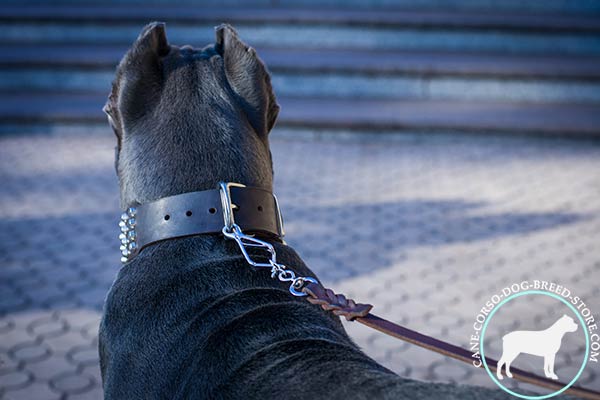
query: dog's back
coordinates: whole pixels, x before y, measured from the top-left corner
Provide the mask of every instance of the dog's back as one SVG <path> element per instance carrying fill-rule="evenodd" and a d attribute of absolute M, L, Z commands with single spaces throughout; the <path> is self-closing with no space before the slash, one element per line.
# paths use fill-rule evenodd
<path fill-rule="evenodd" d="M 233 244 L 214 237 L 182 239 L 157 245 L 123 267 L 108 296 L 100 332 L 101 365 L 106 398 L 233 399 L 245 398 L 254 399 L 282 398 L 289 399 L 323 398 L 332 399 L 401 399 L 430 398 L 434 399 L 505 398 L 501 393 L 478 388 L 412 381 L 400 378 L 362 353 L 348 337 L 338 318 L 301 299 L 293 297 L 265 271 L 252 269 L 239 254 Z M 275 246 L 284 264 L 293 265 L 298 272 L 313 275 L 292 249 L 282 245 Z"/>
<path fill-rule="evenodd" d="M 293 298 L 286 289 L 271 279 L 269 272 L 252 269 L 231 244 L 217 238 L 187 238 L 154 246 L 123 267 L 108 296 L 100 333 L 102 369 L 107 397 L 118 398 L 184 398 L 305 398 L 314 396 L 332 398 L 360 398 L 361 391 L 382 398 L 401 382 L 399 378 L 360 352 L 348 337 L 337 318 L 302 299 Z M 284 262 L 299 271 L 313 275 L 290 248 L 280 245 L 276 249 Z"/>

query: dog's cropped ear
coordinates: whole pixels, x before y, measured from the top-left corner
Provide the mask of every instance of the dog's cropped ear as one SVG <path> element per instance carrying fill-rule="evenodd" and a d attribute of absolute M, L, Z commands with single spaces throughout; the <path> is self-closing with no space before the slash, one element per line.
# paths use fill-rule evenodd
<path fill-rule="evenodd" d="M 223 57 L 225 73 L 229 83 L 237 96 L 240 103 L 246 111 L 249 120 L 256 132 L 262 135 L 267 135 L 273 127 L 277 118 L 279 107 L 276 101 L 269 74 L 264 64 L 257 55 L 255 50 L 240 40 L 235 30 L 226 23 L 216 27 L 216 42 L 215 49 Z"/>
<path fill-rule="evenodd" d="M 164 22 L 153 22 L 146 25 L 142 30 L 140 34 L 132 46 L 131 50 L 140 56 L 159 57 L 165 56 L 169 51 L 169 45 L 167 40 Z"/>
<path fill-rule="evenodd" d="M 140 118 L 159 96 L 163 77 L 161 70 L 161 58 L 168 54 L 170 49 L 165 32 L 165 24 L 160 22 L 153 22 L 146 25 L 121 62 L 118 68 L 118 80 L 111 96 L 115 95 L 117 90 L 118 94 L 116 99 L 118 110 L 122 113 L 121 118 L 124 123 L 131 119 Z"/>

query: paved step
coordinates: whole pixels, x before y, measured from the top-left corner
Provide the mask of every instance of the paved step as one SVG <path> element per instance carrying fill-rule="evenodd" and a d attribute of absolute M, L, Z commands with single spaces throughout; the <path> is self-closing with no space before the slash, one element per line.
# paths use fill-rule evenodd
<path fill-rule="evenodd" d="M 425 29 L 416 28 L 384 29 L 374 27 L 307 25 L 282 24 L 278 25 L 234 24 L 244 40 L 256 47 L 292 48 L 303 49 L 347 49 L 356 51 L 375 50 L 391 50 L 448 51 L 497 53 L 536 54 L 600 55 L 600 34 L 594 33 L 579 34 L 567 33 L 546 34 L 529 32 L 509 32 L 485 30 Z M 23 23 L 0 22 L 0 28 L 3 34 L 2 42 L 6 44 L 37 44 L 41 47 L 51 44 L 71 44 L 102 45 L 115 44 L 125 46 L 131 44 L 140 32 L 142 24 L 122 25 L 110 25 L 99 23 L 82 24 L 38 23 Z M 168 21 L 168 37 L 172 43 L 199 46 L 214 42 L 214 26 L 223 21 L 206 24 L 175 24 Z"/>
<path fill-rule="evenodd" d="M 526 14 L 521 10 L 490 12 L 493 7 L 485 4 L 480 10 L 468 6 L 469 1 L 450 3 L 445 8 L 395 9 L 357 5 L 327 9 L 316 3 L 302 9 L 270 4 L 255 8 L 233 1 L 236 7 L 174 5 L 138 6 L 131 2 L 124 5 L 110 4 L 49 4 L 32 7 L 25 3 L 0 6 L 1 51 L 5 54 L 0 61 L 0 123 L 65 122 L 104 121 L 100 110 L 114 74 L 114 66 L 147 21 L 156 19 L 168 21 L 168 39 L 173 43 L 200 46 L 214 42 L 213 26 L 223 21 L 234 23 L 245 40 L 255 46 L 272 71 L 274 86 L 284 108 L 280 123 L 287 126 L 379 130 L 534 132 L 546 134 L 600 136 L 600 19 L 592 13 L 586 16 L 563 13 Z"/>
<path fill-rule="evenodd" d="M 378 74 L 401 74 L 459 76 L 486 76 L 532 78 L 551 78 L 587 80 L 600 80 L 600 57 L 579 56 L 565 57 L 546 55 L 510 55 L 409 51 L 356 51 L 333 49 L 326 50 L 257 48 L 258 53 L 272 72 L 332 72 Z M 113 69 L 129 46 L 77 45 L 12 45 L 0 44 L 0 68 L 52 68 Z"/>
<path fill-rule="evenodd" d="M 593 0 L 579 0 L 575 1 L 563 0 L 540 0 L 534 1 L 512 0 L 371 0 L 287 0 L 283 1 L 265 0 L 106 0 L 102 1 L 96 0 L 3 0 L 4 5 L 27 5 L 31 6 L 48 5 L 102 5 L 110 7 L 126 5 L 146 6 L 153 5 L 172 6 L 181 5 L 205 7 L 209 6 L 228 7 L 276 7 L 285 8 L 312 7 L 321 9 L 338 8 L 373 9 L 379 10 L 398 9 L 442 10 L 453 11 L 506 12 L 560 14 L 600 14 L 600 2 Z"/>
<path fill-rule="evenodd" d="M 561 104 L 527 104 L 491 102 L 397 101 L 370 101 L 356 100 L 279 98 L 282 109 L 278 124 L 282 126 L 345 129 L 366 129 L 372 131 L 386 130 L 487 132 L 536 133 L 548 135 L 600 137 L 600 106 Z M 3 100 L 0 104 L 0 123 L 14 123 L 29 124 L 37 122 L 94 122 L 106 120 L 100 109 L 107 97 L 92 94 L 70 95 L 52 94 L 21 94 L 3 95 Z"/>
<path fill-rule="evenodd" d="M 600 107 L 568 104 L 552 104 L 551 105 L 486 102 L 402 101 L 370 101 L 315 99 L 284 99 L 281 106 L 289 108 L 283 112 L 283 121 L 285 125 L 341 128 L 354 129 L 410 129 L 464 131 L 478 132 L 493 131 L 521 133 L 539 133 L 565 135 L 579 135 L 600 137 Z"/>
<path fill-rule="evenodd" d="M 0 21 L 45 22 L 55 22 L 84 23 L 101 21 L 105 23 L 145 23 L 150 20 L 162 20 L 179 23 L 200 23 L 226 21 L 236 24 L 274 24 L 368 26 L 374 26 L 380 28 L 400 28 L 413 27 L 420 28 L 483 29 L 510 30 L 544 32 L 600 32 L 600 19 L 596 17 L 579 16 L 506 14 L 469 12 L 448 12 L 397 10 L 369 10 L 331 9 L 324 12 L 320 9 L 250 8 L 230 8 L 217 7 L 211 8 L 176 6 L 161 7 L 157 6 L 134 7 L 130 6 L 90 6 L 55 5 L 51 6 L 0 6 Z"/>
<path fill-rule="evenodd" d="M 499 14 L 464 12 L 444 12 L 360 10 L 301 10 L 280 8 L 254 9 L 221 9 L 178 7 L 44 7 L 4 6 L 0 8 L 0 27 L 3 33 L 2 42 L 17 44 L 35 43 L 41 46 L 51 44 L 106 44 L 128 45 L 136 38 L 142 25 L 153 19 L 167 20 L 169 36 L 172 43 L 202 45 L 214 41 L 213 27 L 224 21 L 233 23 L 245 39 L 256 47 L 293 48 L 351 49 L 355 51 L 374 50 L 413 50 L 514 53 L 525 54 L 600 54 L 600 19 L 595 17 L 544 15 Z"/>
<path fill-rule="evenodd" d="M 272 81 L 277 94 L 283 97 L 338 97 L 376 99 L 438 99 L 534 102 L 559 102 L 600 103 L 600 80 L 589 81 L 568 79 L 545 79 L 531 78 L 455 76 L 431 75 L 424 73 L 416 75 L 374 75 L 367 73 L 280 71 L 275 70 L 272 75 Z M 17 68 L 3 68 L 0 77 L 0 93 L 21 91 L 74 92 L 84 93 L 91 92 L 107 93 L 110 89 L 114 74 L 114 69 L 90 70 L 81 69 Z"/>
<path fill-rule="evenodd" d="M 409 52 L 367 52 L 273 49 L 259 49 L 259 53 L 273 73 L 273 81 L 278 94 L 284 96 L 347 96 L 369 98 L 466 99 L 560 102 L 600 102 L 600 57 L 545 57 Z M 3 45 L 0 50 L 5 55 L 0 61 L 0 91 L 36 91 L 107 92 L 114 75 L 114 67 L 127 47 L 101 46 L 25 46 Z"/>

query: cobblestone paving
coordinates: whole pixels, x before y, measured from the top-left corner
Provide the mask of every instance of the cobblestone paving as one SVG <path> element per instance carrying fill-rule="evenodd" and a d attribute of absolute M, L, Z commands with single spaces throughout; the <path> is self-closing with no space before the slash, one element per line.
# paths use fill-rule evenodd
<path fill-rule="evenodd" d="M 475 315 L 487 299 L 508 284 L 528 279 L 545 279 L 566 285 L 598 314 L 600 307 L 600 144 L 557 140 L 431 135 L 376 136 L 320 135 L 307 132 L 276 132 L 272 141 L 276 172 L 276 189 L 283 207 L 289 241 L 327 284 L 360 300 L 376 304 L 376 313 L 419 330 L 467 347 Z M 98 399 L 102 397 L 97 354 L 97 328 L 103 299 L 119 267 L 115 228 L 118 217 L 117 184 L 113 168 L 113 138 L 107 130 L 98 128 L 90 132 L 2 136 L 0 144 L 0 399 Z M 485 372 L 369 331 L 360 325 L 346 324 L 352 335 L 367 353 L 400 374 L 417 379 L 494 385 Z M 537 330 L 547 327 L 563 312 L 553 303 L 532 301 L 520 305 Z M 568 343 L 556 371 L 562 379 L 573 375 L 581 363 L 584 348 Z M 588 364 L 578 383 L 600 390 L 599 366 Z M 498 354 L 498 343 L 492 336 L 489 352 Z M 498 321 L 512 322 L 510 315 L 501 314 Z"/>

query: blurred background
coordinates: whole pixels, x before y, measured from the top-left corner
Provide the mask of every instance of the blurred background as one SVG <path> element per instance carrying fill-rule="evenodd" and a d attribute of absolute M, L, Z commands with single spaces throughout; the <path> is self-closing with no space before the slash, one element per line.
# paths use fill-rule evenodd
<path fill-rule="evenodd" d="M 375 313 L 462 346 L 468 346 L 473 318 L 488 298 L 508 284 L 526 279 L 545 279 L 566 285 L 596 312 L 600 309 L 600 145 L 600 0 L 295 0 L 284 2 L 263 0 L 183 1 L 152 0 L 3 1 L 0 6 L 0 296 L 0 399 L 102 399 L 97 352 L 97 328 L 104 297 L 118 270 L 118 193 L 113 161 L 115 140 L 101 110 L 109 91 L 116 64 L 147 22 L 165 20 L 170 43 L 200 47 L 214 42 L 214 26 L 226 21 L 236 27 L 243 40 L 254 47 L 269 67 L 282 112 L 271 136 L 278 192 L 287 224 L 288 240 L 327 284 L 362 301 L 376 304 Z M 425 380 L 494 385 L 484 372 L 350 324 L 350 333 L 368 354 L 403 376 Z M 523 322 L 506 320 L 511 329 L 544 329 L 557 319 L 558 310 L 550 304 L 522 306 Z M 565 380 L 577 372 L 584 348 L 574 343 L 555 370 Z M 600 389 L 599 367 L 586 367 L 578 384 Z M 490 339 L 491 354 L 498 350 L 500 333 Z"/>

